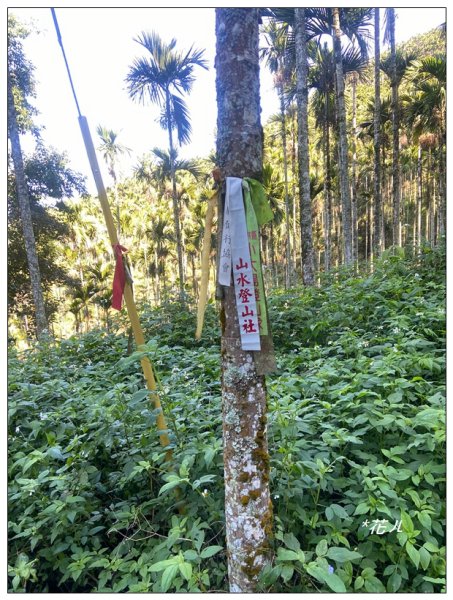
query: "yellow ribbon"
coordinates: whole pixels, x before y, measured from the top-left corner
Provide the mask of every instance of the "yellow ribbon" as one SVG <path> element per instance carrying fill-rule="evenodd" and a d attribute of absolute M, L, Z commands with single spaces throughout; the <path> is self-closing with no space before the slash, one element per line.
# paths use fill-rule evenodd
<path fill-rule="evenodd" d="M 217 202 L 218 191 L 217 190 L 209 200 L 206 215 L 205 228 L 204 232 L 203 245 L 201 257 L 201 278 L 197 317 L 197 327 L 195 337 L 198 341 L 201 337 L 207 300 L 209 279 L 210 256 L 211 248 L 211 232 L 215 206 Z"/>

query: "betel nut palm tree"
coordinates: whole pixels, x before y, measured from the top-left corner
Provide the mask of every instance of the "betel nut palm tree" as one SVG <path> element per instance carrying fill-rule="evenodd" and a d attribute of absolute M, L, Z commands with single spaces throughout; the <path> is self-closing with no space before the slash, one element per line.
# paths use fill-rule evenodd
<path fill-rule="evenodd" d="M 109 175 L 112 177 L 114 184 L 114 191 L 116 207 L 118 232 L 121 233 L 120 220 L 120 214 L 117 181 L 117 165 L 119 156 L 126 153 L 130 155 L 130 149 L 117 142 L 118 133 L 99 124 L 96 131 L 102 144 L 97 148 L 102 154 L 108 168 Z"/>
<path fill-rule="evenodd" d="M 172 195 L 175 231 L 178 259 L 180 298 L 184 299 L 184 278 L 178 203 L 176 187 L 175 166 L 176 153 L 173 133 L 176 129 L 177 138 L 180 145 L 190 140 L 191 126 L 187 106 L 182 95 L 190 92 L 195 79 L 193 73 L 196 66 L 207 69 L 207 64 L 203 56 L 205 50 L 197 50 L 192 47 L 186 52 L 176 51 L 176 40 L 172 39 L 167 45 L 156 32 L 148 33 L 144 32 L 135 39 L 147 52 L 146 56 L 135 59 L 126 78 L 129 94 L 132 99 L 144 103 L 147 99 L 161 108 L 159 123 L 168 132 L 172 187 L 173 191 Z"/>
<path fill-rule="evenodd" d="M 288 185 L 288 170 L 287 149 L 285 91 L 285 87 L 291 74 L 286 61 L 287 45 L 287 35 L 286 28 L 278 24 L 276 20 L 272 19 L 265 28 L 264 32 L 268 47 L 261 50 L 261 57 L 266 59 L 266 63 L 273 76 L 274 82 L 279 99 L 280 107 L 280 120 L 279 118 L 283 156 L 283 167 L 285 190 L 285 214 L 286 244 L 286 256 L 285 287 L 290 288 L 293 271 L 293 267 L 291 257 L 291 250 Z"/>

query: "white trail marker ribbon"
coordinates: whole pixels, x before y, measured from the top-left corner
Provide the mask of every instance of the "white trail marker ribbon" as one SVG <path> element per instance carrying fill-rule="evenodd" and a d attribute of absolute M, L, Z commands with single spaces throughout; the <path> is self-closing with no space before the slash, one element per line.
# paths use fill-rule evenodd
<path fill-rule="evenodd" d="M 218 278 L 221 285 L 230 286 L 232 272 L 233 276 L 242 349 L 249 351 L 260 351 L 261 349 L 257 309 L 252 264 L 250 253 L 242 189 L 242 178 L 227 177 L 221 250 Z"/>

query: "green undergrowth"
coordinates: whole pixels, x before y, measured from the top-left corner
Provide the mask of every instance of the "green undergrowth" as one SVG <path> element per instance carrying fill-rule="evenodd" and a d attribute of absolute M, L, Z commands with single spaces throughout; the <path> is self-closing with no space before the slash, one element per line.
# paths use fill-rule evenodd
<path fill-rule="evenodd" d="M 269 398 L 269 446 L 271 461 L 271 491 L 274 508 L 274 561 L 260 579 L 261 592 L 440 592 L 445 585 L 445 254 L 428 250 L 417 263 L 389 255 L 379 262 L 374 273 L 356 276 L 340 273 L 313 289 L 275 290 L 268 299 L 279 370 L 267 379 Z M 143 314 L 148 343 L 144 351 L 155 365 L 174 454 L 172 463 L 167 465 L 155 426 L 156 415 L 143 388 L 139 351 L 127 356 L 127 338 L 98 331 L 52 344 L 43 344 L 20 356 L 11 348 L 8 359 L 9 389 L 9 570 L 10 592 L 205 592 L 228 591 L 224 529 L 218 324 L 214 305 L 209 306 L 202 344 L 193 342 L 195 315 L 171 304 Z"/>

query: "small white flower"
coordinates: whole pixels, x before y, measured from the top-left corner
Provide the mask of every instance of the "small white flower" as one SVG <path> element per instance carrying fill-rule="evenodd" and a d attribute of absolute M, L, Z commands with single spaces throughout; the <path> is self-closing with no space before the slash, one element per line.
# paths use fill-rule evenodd
<path fill-rule="evenodd" d="M 394 327 L 392 330 L 392 331 L 394 334 L 398 334 L 400 331 L 399 327 Z"/>
<path fill-rule="evenodd" d="M 277 494 L 275 495 L 274 496 L 274 500 L 275 500 L 279 499 L 279 495 Z"/>
<path fill-rule="evenodd" d="M 369 346 L 369 342 L 367 341 L 363 341 L 362 345 L 364 346 L 362 347 L 367 347 Z"/>
<path fill-rule="evenodd" d="M 206 489 L 204 489 L 202 493 L 203 498 L 204 497 L 207 497 L 209 493 L 210 492 Z"/>
<path fill-rule="evenodd" d="M 15 431 L 17 433 L 21 432 L 20 431 L 20 427 L 18 426 L 16 426 Z"/>

